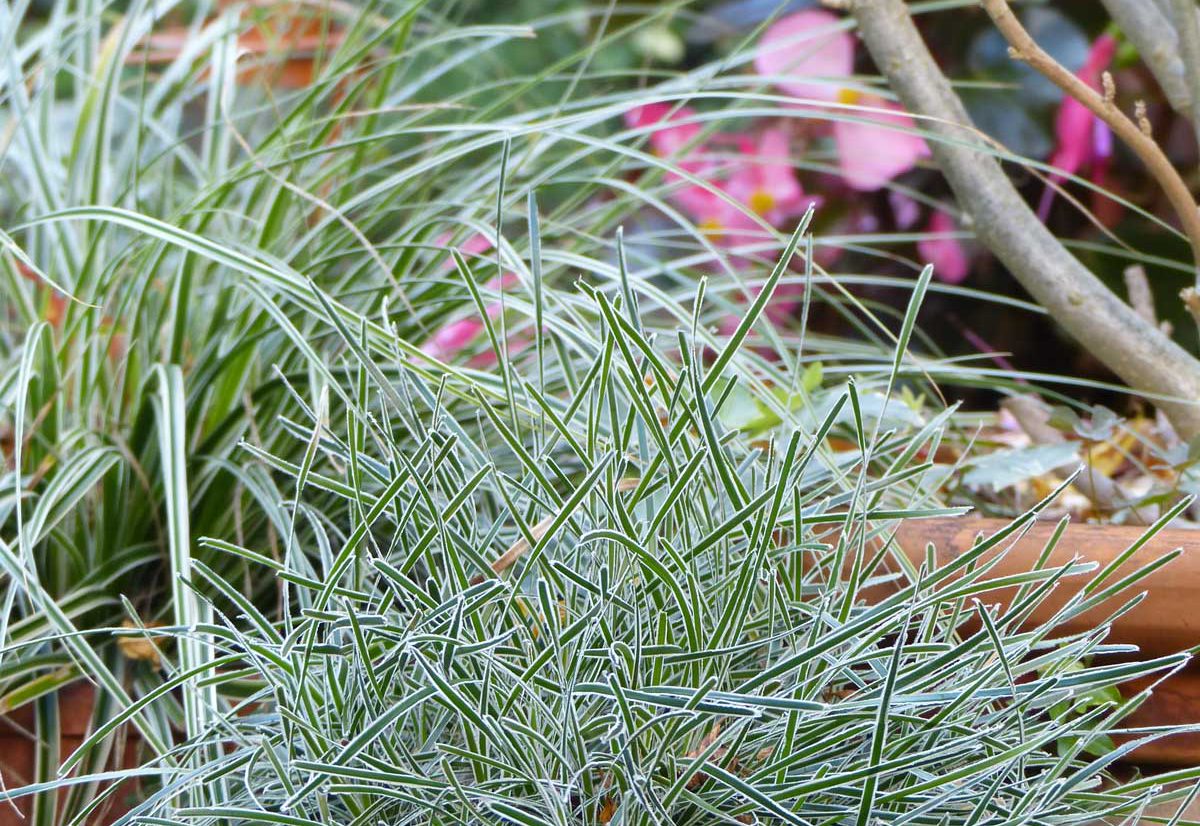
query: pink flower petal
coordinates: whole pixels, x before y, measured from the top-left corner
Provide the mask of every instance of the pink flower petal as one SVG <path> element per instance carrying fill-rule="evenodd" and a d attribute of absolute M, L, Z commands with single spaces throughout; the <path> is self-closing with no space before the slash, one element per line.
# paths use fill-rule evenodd
<path fill-rule="evenodd" d="M 764 311 L 773 324 L 782 325 L 794 317 L 801 306 L 804 289 L 804 284 L 779 284 Z"/>
<path fill-rule="evenodd" d="M 447 325 L 434 334 L 431 338 L 421 345 L 421 351 L 432 358 L 442 361 L 446 361 L 452 358 L 469 345 L 483 329 L 483 323 L 476 319 L 463 319 Z"/>
<path fill-rule="evenodd" d="M 907 230 L 914 226 L 920 217 L 920 206 L 916 200 L 892 189 L 888 194 L 888 198 L 897 227 L 902 230 Z"/>
<path fill-rule="evenodd" d="M 1099 90 L 1101 83 L 1101 76 L 1115 57 L 1118 45 L 1116 38 L 1111 33 L 1104 33 L 1093 42 L 1083 66 L 1078 73 L 1079 77 L 1090 86 L 1095 89 Z"/>
<path fill-rule="evenodd" d="M 625 112 L 624 119 L 629 128 L 643 129 L 660 124 L 664 126 L 651 132 L 649 139 L 650 148 L 656 155 L 673 160 L 685 173 L 706 179 L 713 174 L 716 167 L 714 163 L 702 157 L 706 147 L 693 145 L 702 130 L 699 124 L 685 122 L 669 126 L 665 124 L 695 117 L 695 111 L 688 107 L 681 107 L 668 103 L 650 103 Z M 719 197 L 705 187 L 689 182 L 674 192 L 671 199 L 693 218 L 714 208 L 714 200 L 719 201 Z M 685 179 L 673 172 L 668 172 L 665 177 L 666 183 L 676 183 Z"/>
<path fill-rule="evenodd" d="M 633 129 L 642 129 L 659 124 L 665 124 L 650 133 L 649 142 L 654 152 L 663 157 L 674 157 L 695 140 L 702 130 L 701 124 L 691 121 L 697 113 L 692 108 L 671 103 L 660 102 L 642 105 L 626 112 L 624 118 L 626 125 Z"/>
<path fill-rule="evenodd" d="M 1082 104 L 1068 95 L 1063 101 L 1055 117 L 1056 147 L 1049 159 L 1049 164 L 1072 176 L 1086 166 L 1093 166 L 1093 178 L 1105 179 L 1112 148 L 1110 135 L 1104 125 Z M 1111 34 L 1104 34 L 1093 42 L 1084 65 L 1077 74 L 1091 89 L 1100 90 L 1102 73 L 1114 58 L 1117 45 L 1116 39 Z M 1038 214 L 1043 221 L 1047 218 L 1053 201 L 1054 189 L 1048 185 L 1039 203 Z M 1063 174 L 1052 174 L 1051 182 L 1063 181 Z"/>
<path fill-rule="evenodd" d="M 508 340 L 505 353 L 507 357 L 511 358 L 530 348 L 533 342 L 528 336 L 513 336 Z M 498 361 L 496 352 L 490 348 L 473 357 L 467 362 L 468 366 L 477 369 L 483 369 L 495 365 Z"/>
<path fill-rule="evenodd" d="M 479 255 L 493 248 L 493 239 L 484 233 L 477 233 L 469 238 L 460 246 L 460 251 L 466 255 Z"/>
<path fill-rule="evenodd" d="M 721 197 L 719 193 L 705 186 L 688 183 L 671 195 L 671 200 L 690 217 L 697 222 L 703 221 L 730 208 Z"/>
<path fill-rule="evenodd" d="M 506 273 L 501 277 L 493 278 L 488 281 L 485 286 L 486 289 L 498 292 L 502 290 L 506 290 L 518 284 L 519 280 L 515 274 L 511 273 Z M 487 307 L 487 312 L 490 318 L 497 318 L 501 311 L 501 305 L 499 301 L 490 303 Z"/>
<path fill-rule="evenodd" d="M 730 176 L 727 189 L 730 195 L 775 226 L 780 226 L 789 218 L 803 213 L 814 199 L 805 195 L 790 159 L 790 147 L 787 133 L 783 129 L 769 128 L 762 131 L 756 144 L 752 138 L 744 137 L 741 151 L 747 158 Z"/>
<path fill-rule="evenodd" d="M 953 219 L 946 213 L 940 210 L 933 213 L 926 230 L 931 236 L 923 237 L 917 244 L 919 254 L 923 261 L 933 264 L 935 277 L 944 282 L 954 284 L 961 283 L 969 273 L 970 265 L 969 257 L 965 249 L 958 239 L 950 236 L 956 229 Z"/>
<path fill-rule="evenodd" d="M 450 360 L 468 346 L 484 329 L 483 322 L 474 316 L 447 323 L 419 347 L 423 353 L 440 361 Z M 476 233 L 457 248 L 467 258 L 480 255 L 493 247 L 493 241 L 482 233 Z M 495 291 L 513 286 L 520 282 L 516 275 L 510 272 L 490 279 L 484 288 Z M 492 302 L 485 310 L 490 318 L 496 318 L 501 310 L 500 302 Z M 450 244 L 452 233 L 447 232 L 437 237 L 433 243 L 443 247 Z M 442 266 L 448 269 L 454 266 L 452 256 Z"/>
<path fill-rule="evenodd" d="M 1073 175 L 1091 161 L 1095 150 L 1094 115 L 1074 98 L 1067 96 L 1063 101 L 1056 116 L 1055 127 L 1057 146 L 1050 163 Z M 1084 65 L 1077 74 L 1091 89 L 1100 90 L 1102 73 L 1112 61 L 1117 45 L 1115 38 L 1106 33 L 1093 42 Z"/>
<path fill-rule="evenodd" d="M 873 191 L 882 187 L 893 178 L 915 167 L 919 159 L 929 154 L 929 147 L 921 136 L 900 130 L 914 128 L 914 121 L 896 105 L 883 99 L 868 95 L 860 95 L 853 102 L 864 107 L 887 110 L 886 112 L 854 112 L 854 117 L 867 119 L 872 122 L 850 121 L 837 121 L 834 125 L 834 136 L 837 147 L 841 173 L 849 186 L 862 191 Z"/>
<path fill-rule="evenodd" d="M 851 35 L 839 27 L 839 18 L 825 11 L 809 9 L 797 12 L 781 19 L 768 28 L 760 41 L 754 62 L 757 73 L 774 79 L 781 90 L 798 97 L 819 100 L 835 100 L 841 79 L 852 73 L 854 61 L 855 42 Z"/>
<path fill-rule="evenodd" d="M 493 240 L 484 233 L 476 233 L 468 238 L 467 240 L 457 247 L 464 257 L 468 259 L 479 255 L 493 247 Z M 454 232 L 448 231 L 441 234 L 434 239 L 434 245 L 448 249 L 454 236 Z M 448 254 L 442 265 L 444 269 L 452 269 L 454 265 L 453 256 Z"/>
<path fill-rule="evenodd" d="M 777 218 L 771 222 L 778 224 L 784 218 L 801 213 L 806 209 L 811 199 L 805 196 L 790 157 L 790 148 L 787 133 L 780 129 L 765 129 L 760 137 L 757 152 L 759 160 L 756 166 L 760 192 L 768 196 L 773 206 L 761 213 L 765 215 L 776 214 Z"/>
<path fill-rule="evenodd" d="M 1050 159 L 1050 164 L 1069 174 L 1075 174 L 1085 165 L 1092 155 L 1092 126 L 1094 115 L 1082 104 L 1072 98 L 1066 98 L 1058 111 L 1055 130 L 1058 145 Z"/>

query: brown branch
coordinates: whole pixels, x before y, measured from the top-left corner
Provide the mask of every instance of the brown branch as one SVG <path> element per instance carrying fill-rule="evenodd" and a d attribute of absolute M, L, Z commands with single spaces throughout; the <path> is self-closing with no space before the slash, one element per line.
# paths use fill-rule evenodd
<path fill-rule="evenodd" d="M 1082 265 L 1040 221 L 1010 181 L 989 146 L 979 140 L 963 106 L 922 39 L 903 0 L 854 0 L 853 9 L 864 43 L 908 110 L 919 117 L 935 159 L 963 208 L 971 217 L 978 238 L 1065 330 L 1134 389 L 1175 399 L 1160 403 L 1184 439 L 1200 434 L 1200 377 L 1200 363 L 1112 293 L 1092 272 Z"/>
<path fill-rule="evenodd" d="M 1192 110 L 1191 95 L 1185 75 L 1186 70 L 1181 57 L 1177 32 L 1163 10 L 1147 0 L 1101 0 L 1110 15 L 1132 43 L 1164 92 L 1172 108 L 1181 113 L 1190 115 Z"/>
<path fill-rule="evenodd" d="M 1129 303 L 1141 317 L 1151 324 L 1158 324 L 1153 296 L 1144 267 L 1135 264 L 1127 267 L 1123 272 Z"/>
<path fill-rule="evenodd" d="M 1180 297 L 1184 304 L 1185 308 L 1197 323 L 1200 326 L 1200 293 L 1193 287 L 1186 287 L 1180 293 Z"/>
<path fill-rule="evenodd" d="M 983 5 L 999 31 L 1011 46 L 1013 55 L 1040 73 L 1106 123 L 1112 130 L 1139 158 L 1162 188 L 1180 220 L 1192 246 L 1195 260 L 1200 265 L 1200 210 L 1188 187 L 1159 145 L 1146 131 L 1144 117 L 1140 117 L 1138 123 L 1126 116 L 1108 96 L 1100 93 L 1060 64 L 1037 44 L 1012 12 L 1007 0 L 983 0 Z"/>
<path fill-rule="evenodd" d="M 530 549 L 531 543 L 522 535 L 498 558 L 491 565 L 493 572 L 498 574 L 508 569 L 523 555 Z M 541 539 L 553 523 L 556 516 L 551 515 L 538 522 L 530 531 L 530 536 L 535 542 Z"/>
<path fill-rule="evenodd" d="M 1200 25 L 1198 20 L 1195 0 L 1173 0 L 1171 6 L 1178 38 L 1180 56 L 1183 60 L 1185 81 L 1189 90 L 1189 98 L 1194 101 L 1200 96 Z M 1196 139 L 1200 141 L 1200 107 L 1192 106 L 1191 111 L 1193 127 Z"/>

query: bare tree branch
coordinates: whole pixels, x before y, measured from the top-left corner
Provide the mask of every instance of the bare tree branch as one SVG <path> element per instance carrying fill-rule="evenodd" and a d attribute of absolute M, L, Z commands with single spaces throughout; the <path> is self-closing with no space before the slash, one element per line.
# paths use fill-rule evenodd
<path fill-rule="evenodd" d="M 1140 316 L 1151 324 L 1158 324 L 1153 296 L 1144 267 L 1138 264 L 1127 266 L 1123 272 L 1129 303 Z"/>
<path fill-rule="evenodd" d="M 923 117 L 925 128 L 933 135 L 932 152 L 962 206 L 972 216 L 976 234 L 1041 305 L 1088 350 L 1137 391 L 1187 400 L 1161 403 L 1178 431 L 1187 439 L 1200 434 L 1200 405 L 1190 400 L 1200 400 L 1200 363 L 1116 297 L 1051 234 L 1019 195 L 995 159 L 978 138 L 962 104 L 930 54 L 902 0 L 853 0 L 852 5 L 863 38 L 876 63 L 909 110 Z"/>
<path fill-rule="evenodd" d="M 1185 82 L 1189 90 L 1190 101 L 1200 100 L 1200 20 L 1198 20 L 1195 0 L 1172 0 L 1172 13 L 1178 34 L 1179 50 L 1183 62 Z M 1192 105 L 1191 110 L 1192 120 L 1196 138 L 1200 141 L 1200 107 Z"/>
<path fill-rule="evenodd" d="M 1102 0 L 1103 5 L 1135 47 L 1166 95 L 1172 107 L 1178 112 L 1190 115 L 1192 111 L 1191 96 L 1179 47 L 1179 39 L 1171 20 L 1164 10 L 1148 0 Z"/>
<path fill-rule="evenodd" d="M 1112 130 L 1139 158 L 1167 195 L 1192 245 L 1194 261 L 1200 266 L 1200 213 L 1188 187 L 1162 149 L 1149 133 L 1149 127 L 1136 123 L 1122 112 L 1108 93 L 1101 94 L 1056 61 L 1035 42 L 1010 9 L 1008 0 L 983 0 L 983 6 L 1011 47 L 1014 58 L 1025 62 L 1106 123 Z M 1111 92 L 1112 85 L 1110 79 L 1107 84 Z M 1139 121 L 1145 122 L 1144 116 L 1139 116 Z"/>

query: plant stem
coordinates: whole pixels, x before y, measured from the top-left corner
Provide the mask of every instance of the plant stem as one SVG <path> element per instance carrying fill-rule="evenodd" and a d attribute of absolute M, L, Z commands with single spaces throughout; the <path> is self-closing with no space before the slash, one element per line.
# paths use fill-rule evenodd
<path fill-rule="evenodd" d="M 1136 48 L 1141 58 L 1157 80 L 1172 108 L 1181 113 L 1190 115 L 1192 111 L 1192 99 L 1179 51 L 1178 36 L 1164 8 L 1168 0 L 1156 4 L 1147 0 L 1102 0 L 1103 5 L 1124 34 Z"/>
<path fill-rule="evenodd" d="M 1194 0 L 1172 0 L 1172 8 L 1179 39 L 1179 50 L 1183 63 L 1185 81 L 1189 90 L 1191 103 L 1190 112 L 1197 141 L 1200 141 L 1200 106 L 1196 105 L 1200 100 L 1200 25 Z"/>
<path fill-rule="evenodd" d="M 1194 259 L 1200 266 L 1200 211 L 1186 184 L 1162 149 L 1142 124 L 1136 123 L 1121 111 L 1109 95 L 1100 93 L 1060 64 L 1037 44 L 1012 12 L 1007 0 L 983 0 L 983 5 L 998 29 L 1013 49 L 1014 57 L 1025 62 L 1106 123 L 1112 130 L 1140 159 L 1165 192 L 1175 211 L 1192 246 Z"/>

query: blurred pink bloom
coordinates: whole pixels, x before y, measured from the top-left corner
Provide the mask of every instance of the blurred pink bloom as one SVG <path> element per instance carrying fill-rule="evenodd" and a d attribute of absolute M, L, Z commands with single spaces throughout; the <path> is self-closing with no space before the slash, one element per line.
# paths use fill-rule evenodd
<path fill-rule="evenodd" d="M 484 323 L 476 316 L 449 322 L 420 346 L 421 351 L 432 358 L 446 362 L 471 344 L 484 330 Z M 493 241 L 482 233 L 477 233 L 466 240 L 458 249 L 468 261 L 493 247 Z M 501 277 L 493 278 L 486 283 L 485 289 L 495 291 L 515 285 L 519 281 L 513 273 L 506 273 Z M 501 309 L 500 303 L 494 302 L 486 307 L 489 318 L 497 318 Z M 435 239 L 435 244 L 446 248 L 452 237 L 452 233 L 446 232 Z M 447 269 L 454 267 L 453 258 L 449 256 L 442 266 Z"/>
<path fill-rule="evenodd" d="M 878 232 L 880 228 L 880 221 L 878 215 L 873 211 L 869 209 L 857 210 L 852 213 L 850 225 L 855 233 L 860 234 L 872 234 Z"/>
<path fill-rule="evenodd" d="M 788 219 L 802 214 L 815 199 L 805 195 L 790 159 L 789 139 L 785 131 L 778 128 L 766 128 L 759 134 L 757 144 L 748 136 L 739 136 L 739 146 L 745 160 L 732 173 L 728 182 L 728 193 L 774 226 L 780 226 Z"/>
<path fill-rule="evenodd" d="M 922 261 L 934 264 L 934 277 L 944 282 L 954 284 L 961 283 L 969 273 L 969 256 L 959 240 L 951 236 L 957 229 L 953 220 L 945 211 L 937 210 L 932 215 L 925 230 L 932 236 L 921 238 L 916 245 Z"/>
<path fill-rule="evenodd" d="M 707 147 L 694 144 L 701 131 L 700 124 L 687 122 L 696 115 L 695 110 L 670 103 L 651 103 L 634 108 L 624 114 L 625 123 L 629 128 L 642 129 L 659 124 L 663 126 L 650 132 L 648 141 L 651 149 L 657 156 L 673 160 L 678 167 L 690 175 L 706 178 L 717 168 L 713 161 L 703 157 Z M 711 208 L 712 194 L 703 187 L 688 182 L 672 195 L 672 199 L 682 208 L 691 214 Z M 669 183 L 686 180 L 676 173 L 668 172 L 664 179 Z M 667 125 L 675 121 L 686 121 L 675 125 Z"/>
<path fill-rule="evenodd" d="M 718 182 L 715 187 L 721 192 L 715 192 L 703 187 L 696 186 L 687 188 L 686 203 L 681 203 L 701 231 L 716 244 L 726 247 L 736 247 L 762 239 L 765 232 L 752 215 L 738 204 L 729 202 L 721 194 L 725 188 Z"/>
<path fill-rule="evenodd" d="M 795 318 L 802 304 L 804 284 L 779 284 L 763 312 L 773 325 L 782 326 Z M 732 335 L 742 321 L 741 315 L 727 314 L 718 321 L 717 332 L 724 336 Z M 763 355 L 770 355 L 771 351 L 765 348 L 754 348 Z M 762 289 L 757 287 L 752 289 L 752 295 L 756 298 Z"/>
<path fill-rule="evenodd" d="M 459 251 L 468 262 L 472 264 L 472 259 L 476 258 L 493 247 L 493 239 L 484 233 L 476 233 L 457 247 Z M 442 265 L 444 269 L 451 269 L 455 267 L 453 256 L 448 252 L 454 236 L 454 232 L 448 231 L 437 236 L 433 242 L 436 247 L 447 250 L 447 255 Z"/>
<path fill-rule="evenodd" d="M 650 132 L 648 142 L 653 153 L 662 158 L 672 160 L 682 170 L 692 175 L 703 176 L 713 168 L 713 162 L 703 157 L 707 148 L 695 143 L 702 130 L 701 124 L 693 122 L 697 112 L 690 107 L 662 102 L 642 105 L 625 112 L 624 119 L 627 126 L 634 129 L 642 129 L 663 124 Z M 679 176 L 669 172 L 665 180 L 680 180 Z"/>
<path fill-rule="evenodd" d="M 788 132 L 778 128 L 765 128 L 756 135 L 746 133 L 714 137 L 713 145 L 730 144 L 736 149 L 732 164 L 718 159 L 711 146 L 695 146 L 701 127 L 688 123 L 669 125 L 672 121 L 692 118 L 694 111 L 665 104 L 648 104 L 626 112 L 625 121 L 630 128 L 645 128 L 663 124 L 650 133 L 649 144 L 658 156 L 673 156 L 679 168 L 705 181 L 705 186 L 688 182 L 673 193 L 671 198 L 715 244 L 731 249 L 763 242 L 767 236 L 758 218 L 774 226 L 783 226 L 820 199 L 805 195 L 791 160 Z M 794 314 L 803 293 L 803 285 L 781 285 L 765 312 L 774 323 L 781 323 Z M 853 42 L 843 34 L 848 44 L 846 66 L 832 74 L 844 74 L 852 60 Z M 738 322 L 734 316 L 721 321 L 722 328 Z M 834 16 L 819 12 L 817 16 L 836 23 Z M 666 181 L 680 181 L 679 175 L 667 174 Z"/>
<path fill-rule="evenodd" d="M 840 102 L 882 111 L 850 111 L 850 115 L 858 119 L 853 121 L 836 121 L 833 128 L 841 172 L 848 185 L 860 191 L 872 191 L 882 188 L 893 178 L 914 168 L 921 158 L 929 155 L 928 145 L 920 135 L 899 130 L 914 128 L 914 120 L 896 104 L 879 97 L 846 89 L 841 92 Z"/>
<path fill-rule="evenodd" d="M 1093 159 L 1096 147 L 1094 124 L 1099 120 L 1081 103 L 1068 95 L 1063 101 L 1056 118 L 1055 128 L 1057 147 L 1051 158 L 1051 163 L 1070 173 L 1075 173 Z M 1084 65 L 1078 73 L 1078 77 L 1094 90 L 1100 90 L 1101 76 L 1113 59 L 1117 45 L 1115 37 L 1105 33 L 1093 42 Z"/>
<path fill-rule="evenodd" d="M 1113 155 L 1113 135 L 1108 125 L 1097 117 L 1092 123 L 1093 149 L 1091 162 L 1093 182 L 1104 186 Z"/>
<path fill-rule="evenodd" d="M 1056 147 L 1049 160 L 1050 164 L 1073 176 L 1087 166 L 1091 171 L 1093 182 L 1100 183 L 1104 182 L 1112 154 L 1112 137 L 1107 125 L 1093 114 L 1081 103 L 1068 95 L 1064 98 L 1056 116 L 1055 125 Z M 1107 32 L 1093 42 L 1085 62 L 1076 75 L 1093 89 L 1100 90 L 1102 75 L 1113 59 L 1117 46 L 1117 40 Z M 1039 206 L 1039 215 L 1044 219 L 1048 213 L 1054 190 L 1048 187 Z M 1054 174 L 1051 181 L 1058 182 L 1066 176 Z"/>
<path fill-rule="evenodd" d="M 477 319 L 464 319 L 451 323 L 439 329 L 432 337 L 422 344 L 420 349 L 425 355 L 440 361 L 447 361 L 470 344 L 483 329 L 483 324 Z"/>
<path fill-rule="evenodd" d="M 513 335 L 508 339 L 504 353 L 506 358 L 510 359 L 527 350 L 534 344 L 529 336 L 521 336 Z M 468 359 L 467 365 L 472 368 L 481 369 L 495 365 L 499 361 L 496 352 L 489 348 Z"/>
<path fill-rule="evenodd" d="M 695 185 L 686 187 L 678 194 L 677 201 L 709 239 L 721 247 L 736 248 L 763 242 L 768 236 L 755 216 L 775 226 L 782 226 L 820 200 L 805 194 L 791 162 L 788 134 L 782 129 L 766 128 L 757 135 L 742 134 L 729 136 L 738 152 L 737 164 L 724 180 L 718 178 L 716 168 L 708 187 Z M 777 325 L 794 315 L 803 291 L 803 285 L 780 285 L 764 313 Z M 730 315 L 720 321 L 719 328 L 726 333 L 737 327 L 738 319 Z"/>
<path fill-rule="evenodd" d="M 904 230 L 912 228 L 920 218 L 920 206 L 914 198 L 892 189 L 888 194 L 888 199 L 896 225 L 899 229 Z"/>
<path fill-rule="evenodd" d="M 719 182 L 711 181 L 708 186 L 691 183 L 687 183 L 672 193 L 670 197 L 680 208 L 697 222 L 701 224 L 709 223 L 714 230 L 726 225 L 737 225 L 753 227 L 755 223 L 747 216 L 741 216 L 741 221 L 734 213 L 738 212 L 736 207 L 726 202 L 714 189 L 721 189 Z"/>
<path fill-rule="evenodd" d="M 736 200 L 774 226 L 782 226 L 790 219 L 803 214 L 809 206 L 819 204 L 819 198 L 805 194 L 789 159 L 790 151 L 788 135 L 783 129 L 767 128 L 759 134 L 757 144 L 750 136 L 739 136 L 739 146 L 748 161 L 736 169 L 729 179 L 727 189 Z M 803 284 L 780 284 L 763 312 L 773 324 L 780 325 L 794 317 L 800 305 L 804 291 Z M 723 320 L 721 327 L 726 333 L 735 328 L 740 319 L 730 317 Z M 751 222 L 750 230 L 758 229 Z"/>
<path fill-rule="evenodd" d="M 659 124 L 665 124 L 649 133 L 649 145 L 658 156 L 671 157 L 678 154 L 696 139 L 702 130 L 701 125 L 693 121 L 696 115 L 695 109 L 667 102 L 656 102 L 635 107 L 624 114 L 625 124 L 632 129 L 643 129 Z"/>
<path fill-rule="evenodd" d="M 839 17 L 823 10 L 803 10 L 782 18 L 768 28 L 761 39 L 754 63 L 757 74 L 773 78 L 780 89 L 796 97 L 817 100 L 835 100 L 843 78 L 853 71 L 855 44 L 853 37 L 840 27 Z"/>
<path fill-rule="evenodd" d="M 844 78 L 852 74 L 855 56 L 855 40 L 839 27 L 839 17 L 821 10 L 804 10 L 783 18 L 771 26 L 761 39 L 754 66 L 759 74 L 773 78 L 780 89 L 799 98 L 859 105 L 876 111 L 850 112 L 858 121 L 834 121 L 833 129 L 841 172 L 846 182 L 854 189 L 871 191 L 881 188 L 894 177 L 913 168 L 929 150 L 923 138 L 894 128 L 913 129 L 914 122 L 900 107 L 881 98 L 843 87 Z"/>
<path fill-rule="evenodd" d="M 801 306 L 804 290 L 804 284 L 779 284 L 763 312 L 774 324 L 779 325 L 793 318 Z"/>
<path fill-rule="evenodd" d="M 743 134 L 725 136 L 737 149 L 734 166 L 727 175 L 717 165 L 705 171 L 706 185 L 687 185 L 671 197 L 693 220 L 701 231 L 716 244 L 729 249 L 763 242 L 767 236 L 758 218 L 776 227 L 786 226 L 788 220 L 803 214 L 810 204 L 817 204 L 821 199 L 805 194 L 789 158 L 789 141 L 786 131 L 768 127 L 757 135 Z"/>

